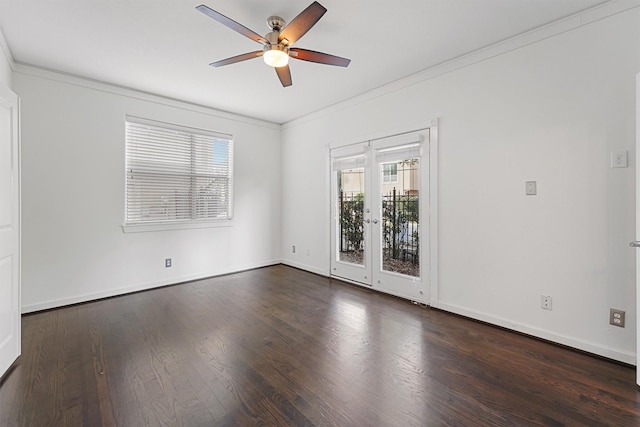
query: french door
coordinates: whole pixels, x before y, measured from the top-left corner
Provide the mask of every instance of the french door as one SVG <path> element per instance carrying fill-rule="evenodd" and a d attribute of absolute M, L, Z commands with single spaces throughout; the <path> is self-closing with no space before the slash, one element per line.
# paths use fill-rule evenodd
<path fill-rule="evenodd" d="M 428 205 L 429 130 L 424 130 L 331 149 L 331 201 L 331 275 L 381 291 L 419 302 L 429 303 L 429 253 Z"/>

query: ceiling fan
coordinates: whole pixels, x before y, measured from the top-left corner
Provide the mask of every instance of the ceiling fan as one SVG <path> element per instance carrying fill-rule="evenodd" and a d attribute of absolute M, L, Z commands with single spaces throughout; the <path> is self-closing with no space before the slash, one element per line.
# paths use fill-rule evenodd
<path fill-rule="evenodd" d="M 352 60 L 316 51 L 292 47 L 292 45 L 310 30 L 328 10 L 315 1 L 298 15 L 287 25 L 281 16 L 270 16 L 266 21 L 272 30 L 263 37 L 235 21 L 204 5 L 197 6 L 196 9 L 233 30 L 263 45 L 263 49 L 231 57 L 211 63 L 214 68 L 256 58 L 262 56 L 267 64 L 275 68 L 278 77 L 284 87 L 291 86 L 292 82 L 291 74 L 288 63 L 289 57 L 301 60 L 336 66 L 347 67 Z"/>

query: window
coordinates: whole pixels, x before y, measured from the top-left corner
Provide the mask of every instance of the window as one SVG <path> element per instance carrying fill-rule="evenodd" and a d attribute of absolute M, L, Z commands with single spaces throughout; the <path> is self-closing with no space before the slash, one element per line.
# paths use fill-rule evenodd
<path fill-rule="evenodd" d="M 125 226 L 184 224 L 215 222 L 232 219 L 232 151 L 233 145 L 232 136 L 213 132 L 130 117 L 126 118 L 126 161 Z"/>
<path fill-rule="evenodd" d="M 386 164 L 383 164 L 383 182 L 386 183 L 396 183 L 398 179 L 397 174 L 397 163 L 390 163 Z"/>

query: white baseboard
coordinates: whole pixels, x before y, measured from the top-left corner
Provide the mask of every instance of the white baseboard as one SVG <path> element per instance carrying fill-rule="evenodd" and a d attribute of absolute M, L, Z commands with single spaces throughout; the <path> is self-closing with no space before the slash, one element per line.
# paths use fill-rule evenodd
<path fill-rule="evenodd" d="M 206 272 L 184 276 L 178 276 L 158 281 L 145 282 L 123 287 L 106 290 L 102 292 L 87 293 L 74 296 L 40 302 L 33 304 L 22 306 L 22 314 L 61 307 L 110 297 L 119 296 L 131 293 L 197 280 L 259 268 L 280 264 L 281 260 L 272 260 L 248 265 L 235 266 L 228 271 L 214 272 Z"/>
<path fill-rule="evenodd" d="M 604 347 L 600 345 L 588 342 L 562 335 L 546 330 L 515 322 L 502 318 L 479 312 L 450 304 L 441 303 L 433 306 L 436 308 L 449 312 L 498 326 L 563 345 L 597 355 L 632 365 L 636 365 L 636 354 L 612 348 Z"/>
<path fill-rule="evenodd" d="M 301 263 L 299 263 L 289 260 L 281 260 L 282 264 L 310 272 L 320 275 L 320 276 L 329 277 L 329 272 L 312 266 Z"/>
<path fill-rule="evenodd" d="M 613 348 L 605 347 L 600 345 L 566 336 L 549 331 L 488 314 L 468 309 L 460 306 L 443 303 L 436 303 L 430 305 L 441 310 L 473 319 L 545 340 L 607 358 L 632 365 L 636 365 L 636 354 Z M 326 277 L 330 276 L 328 272 L 305 264 L 293 262 L 289 260 L 282 260 L 282 264 L 308 271 Z"/>
<path fill-rule="evenodd" d="M 239 272 L 273 265 L 282 264 L 314 273 L 329 278 L 328 272 L 312 266 L 287 260 L 272 260 L 245 266 L 238 266 L 228 271 L 215 273 L 203 273 L 172 278 L 160 281 L 146 282 L 120 288 L 112 289 L 101 292 L 84 294 L 71 297 L 56 299 L 23 306 L 21 310 L 23 314 L 106 298 L 196 280 Z M 556 333 L 487 314 L 451 304 L 441 303 L 432 306 L 438 309 L 460 315 L 546 340 L 632 365 L 636 365 L 636 354 L 612 348 L 604 347 L 600 345 L 561 335 Z"/>

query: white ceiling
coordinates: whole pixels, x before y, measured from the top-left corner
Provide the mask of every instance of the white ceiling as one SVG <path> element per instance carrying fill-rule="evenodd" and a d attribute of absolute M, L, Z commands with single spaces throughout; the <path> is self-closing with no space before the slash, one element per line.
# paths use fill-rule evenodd
<path fill-rule="evenodd" d="M 349 58 L 353 61 L 347 69 L 293 60 L 290 65 L 294 85 L 283 89 L 274 71 L 259 58 L 219 68 L 209 67 L 210 62 L 243 53 L 259 50 L 261 46 L 195 10 L 196 5 L 205 4 L 260 34 L 268 33 L 266 17 L 278 14 L 288 22 L 310 4 L 311 0 L 0 0 L 0 26 L 15 62 L 72 74 L 277 123 L 283 123 L 481 48 L 606 2 L 602 0 L 394 0 L 319 0 L 329 11 L 295 46 Z"/>

